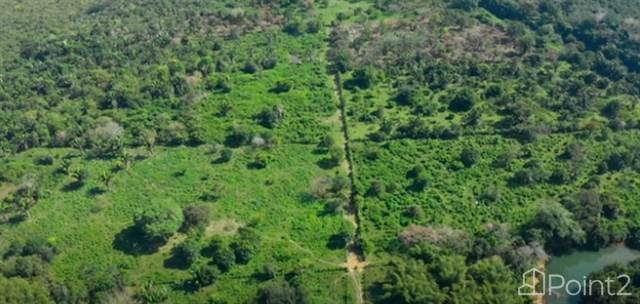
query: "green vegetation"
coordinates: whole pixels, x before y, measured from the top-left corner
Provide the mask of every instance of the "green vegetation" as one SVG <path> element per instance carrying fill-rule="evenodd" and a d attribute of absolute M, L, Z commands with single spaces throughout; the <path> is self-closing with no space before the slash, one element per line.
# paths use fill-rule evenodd
<path fill-rule="evenodd" d="M 432 1 L 268 1 L 246 0 L 203 1 L 149 0 L 26 1 L 0 0 L 0 222 L 0 303 L 529 303 L 531 299 L 514 296 L 522 272 L 554 255 L 577 249 L 596 249 L 620 242 L 640 248 L 640 64 L 640 10 L 624 1 L 480 0 Z M 586 299 L 594 303 L 608 303 L 606 299 Z"/>
<path fill-rule="evenodd" d="M 638 27 L 629 25 L 633 18 L 620 2 L 581 1 L 563 5 L 548 1 L 483 1 L 431 1 L 379 2 L 333 28 L 331 42 L 334 50 L 329 57 L 343 74 L 354 159 L 363 248 L 370 263 L 384 264 L 400 255 L 408 262 L 393 262 L 390 270 L 367 270 L 364 275 L 370 301 L 384 303 L 511 302 L 514 297 L 495 291 L 496 299 L 466 299 L 470 292 L 458 290 L 452 282 L 466 282 L 464 276 L 444 281 L 432 267 L 446 265 L 442 260 L 459 259 L 460 268 L 474 268 L 490 259 L 509 273 L 502 282 L 515 285 L 519 273 L 547 259 L 547 254 L 561 254 L 579 248 L 595 249 L 626 241 L 633 246 L 640 207 L 637 187 L 640 177 L 637 164 L 638 128 L 637 109 L 639 72 L 634 62 L 638 52 Z M 450 272 L 462 275 L 470 270 L 457 269 Z"/>

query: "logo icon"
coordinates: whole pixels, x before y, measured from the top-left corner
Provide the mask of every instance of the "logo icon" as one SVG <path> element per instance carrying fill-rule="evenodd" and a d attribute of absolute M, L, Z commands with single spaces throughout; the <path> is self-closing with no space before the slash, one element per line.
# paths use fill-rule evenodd
<path fill-rule="evenodd" d="M 518 289 L 518 295 L 523 296 L 541 296 L 545 295 L 545 289 L 546 285 L 545 278 L 546 277 L 545 273 L 535 268 L 532 268 L 522 274 L 522 285 Z"/>

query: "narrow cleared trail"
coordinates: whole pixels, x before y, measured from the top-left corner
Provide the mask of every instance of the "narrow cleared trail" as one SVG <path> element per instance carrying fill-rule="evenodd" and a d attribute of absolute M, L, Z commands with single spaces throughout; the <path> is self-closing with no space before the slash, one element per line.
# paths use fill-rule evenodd
<path fill-rule="evenodd" d="M 360 219 L 359 208 L 357 202 L 357 192 L 355 188 L 355 182 L 353 161 L 353 157 L 349 133 L 346 103 L 343 93 L 341 76 L 339 72 L 334 74 L 334 82 L 335 90 L 339 103 L 340 120 L 342 135 L 344 140 L 345 160 L 346 165 L 344 166 L 347 172 L 349 183 L 349 202 L 346 211 L 345 218 L 354 225 L 355 233 L 353 238 L 347 245 L 347 256 L 344 266 L 353 282 L 356 303 L 360 304 L 364 303 L 364 293 L 360 279 L 361 274 L 367 265 L 360 243 Z"/>

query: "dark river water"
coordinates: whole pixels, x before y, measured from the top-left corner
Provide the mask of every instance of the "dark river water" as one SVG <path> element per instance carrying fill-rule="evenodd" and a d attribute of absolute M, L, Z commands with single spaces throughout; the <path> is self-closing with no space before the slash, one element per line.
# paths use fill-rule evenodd
<path fill-rule="evenodd" d="M 562 275 L 566 281 L 571 280 L 576 280 L 583 282 L 585 277 L 591 273 L 600 270 L 609 265 L 616 263 L 626 264 L 636 259 L 640 258 L 640 251 L 632 250 L 622 245 L 618 245 L 595 251 L 578 251 L 568 255 L 552 257 L 550 261 L 546 266 L 545 271 L 546 275 L 555 274 Z M 579 303 L 580 296 L 571 296 L 563 289 L 550 296 L 545 296 L 546 304 L 574 304 Z"/>

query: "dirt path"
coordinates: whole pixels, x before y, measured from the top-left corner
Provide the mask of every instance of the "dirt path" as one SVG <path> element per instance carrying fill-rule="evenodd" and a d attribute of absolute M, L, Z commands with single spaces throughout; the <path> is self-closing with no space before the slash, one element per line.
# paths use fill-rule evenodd
<path fill-rule="evenodd" d="M 354 238 L 347 245 L 347 252 L 346 261 L 343 266 L 347 269 L 349 276 L 352 280 L 355 289 L 356 303 L 360 304 L 364 304 L 364 293 L 360 279 L 360 275 L 364 270 L 367 265 L 365 257 L 359 244 L 360 234 L 360 227 L 359 208 L 357 204 L 353 163 L 353 157 L 350 142 L 347 119 L 346 102 L 343 95 L 341 76 L 337 72 L 334 77 L 335 93 L 339 102 L 340 121 L 343 139 L 345 154 L 345 161 L 342 166 L 347 173 L 350 183 L 349 192 L 349 204 L 346 210 L 345 218 L 353 224 L 355 232 Z"/>

